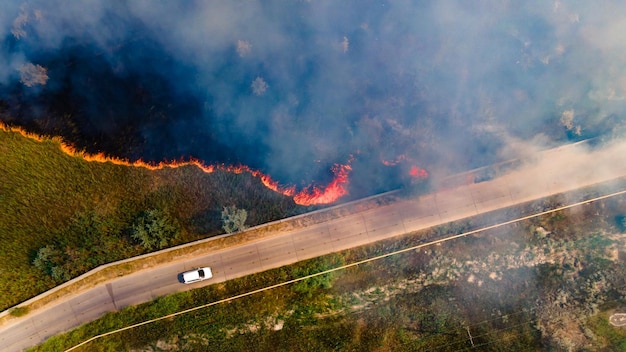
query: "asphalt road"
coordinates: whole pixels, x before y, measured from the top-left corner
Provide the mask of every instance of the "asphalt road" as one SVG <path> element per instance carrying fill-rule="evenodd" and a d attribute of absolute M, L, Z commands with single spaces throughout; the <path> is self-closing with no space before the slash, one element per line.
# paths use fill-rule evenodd
<path fill-rule="evenodd" d="M 440 191 L 414 199 L 383 206 L 323 223 L 317 224 L 256 242 L 201 255 L 195 258 L 147 269 L 114 280 L 27 315 L 0 327 L 0 346 L 2 351 L 19 351 L 42 342 L 49 337 L 98 318 L 106 312 L 151 300 L 159 296 L 224 281 L 337 251 L 350 248 L 436 225 L 525 202 L 531 200 L 626 176 L 626 144 L 588 153 L 582 152 L 579 146 L 569 146 L 543 152 L 533 164 L 490 181 L 466 185 Z M 178 273 L 200 266 L 212 266 L 214 277 L 210 280 L 185 286 L 178 282 Z"/>

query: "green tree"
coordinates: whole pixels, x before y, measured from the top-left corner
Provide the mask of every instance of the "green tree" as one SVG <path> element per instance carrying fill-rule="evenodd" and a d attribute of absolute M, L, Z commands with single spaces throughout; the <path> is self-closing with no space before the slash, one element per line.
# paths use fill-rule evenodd
<path fill-rule="evenodd" d="M 46 245 L 38 250 L 37 254 L 33 262 L 34 266 L 48 274 L 51 274 L 53 267 L 58 264 L 59 259 L 62 254 L 54 245 Z"/>
<path fill-rule="evenodd" d="M 55 246 L 51 244 L 43 247 L 38 250 L 36 258 L 33 261 L 33 265 L 48 275 L 49 275 L 57 282 L 61 282 L 71 279 L 70 275 L 64 267 L 65 260 L 63 252 L 55 247 Z"/>
<path fill-rule="evenodd" d="M 133 228 L 132 238 L 140 242 L 142 246 L 149 250 L 156 249 L 161 249 L 167 247 L 173 239 L 178 238 L 180 234 L 180 228 L 176 222 L 168 217 L 165 213 L 156 209 L 148 211 L 138 218 Z"/>
<path fill-rule="evenodd" d="M 337 254 L 333 254 L 325 257 L 316 259 L 309 262 L 304 266 L 300 266 L 295 268 L 292 275 L 296 278 L 301 278 L 310 275 L 322 272 L 339 267 L 345 264 L 343 257 Z M 295 292 L 306 294 L 308 298 L 312 297 L 314 291 L 321 289 L 328 289 L 332 287 L 336 277 L 336 272 L 332 272 L 323 274 L 311 277 L 301 281 L 296 282 L 293 286 Z"/>
<path fill-rule="evenodd" d="M 230 206 L 228 207 L 224 207 L 222 212 L 221 217 L 223 224 L 222 228 L 224 229 L 226 233 L 231 233 L 247 229 L 245 222 L 247 218 L 247 211 L 244 209 L 238 209 L 234 206 Z"/>

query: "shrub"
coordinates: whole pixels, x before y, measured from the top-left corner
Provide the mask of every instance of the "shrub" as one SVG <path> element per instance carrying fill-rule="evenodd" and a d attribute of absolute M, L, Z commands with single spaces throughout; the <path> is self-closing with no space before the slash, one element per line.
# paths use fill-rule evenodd
<path fill-rule="evenodd" d="M 71 273 L 66 270 L 64 266 L 67 262 L 63 252 L 55 247 L 54 245 L 46 245 L 38 250 L 36 258 L 33 261 L 33 265 L 44 272 L 46 274 L 50 276 L 58 283 L 71 279 Z"/>
<path fill-rule="evenodd" d="M 132 237 L 140 242 L 142 246 L 149 250 L 156 249 L 161 249 L 167 247 L 173 239 L 178 238 L 180 234 L 180 228 L 177 223 L 172 220 L 165 214 L 159 210 L 153 209 L 140 216 L 133 228 Z"/>
<path fill-rule="evenodd" d="M 36 257 L 33 261 L 34 266 L 48 274 L 51 274 L 54 266 L 58 265 L 58 263 L 62 254 L 55 246 L 50 244 L 43 247 L 38 250 Z"/>
<path fill-rule="evenodd" d="M 29 310 L 29 308 L 27 307 L 16 307 L 10 310 L 10 315 L 16 317 L 20 317 L 25 315 L 28 314 Z"/>
<path fill-rule="evenodd" d="M 223 224 L 223 228 L 226 233 L 232 233 L 245 230 L 248 227 L 244 224 L 247 218 L 247 211 L 244 209 L 238 209 L 234 206 L 230 206 L 228 207 L 224 207 L 221 216 Z"/>
<path fill-rule="evenodd" d="M 296 266 L 292 272 L 294 277 L 299 278 L 329 270 L 340 266 L 344 264 L 344 260 L 342 256 L 335 254 L 334 255 L 326 256 L 322 258 L 318 258 L 301 266 Z M 330 289 L 336 277 L 336 272 L 331 272 L 322 275 L 318 275 L 295 283 L 292 289 L 296 292 L 305 294 L 310 298 L 316 289 Z"/>

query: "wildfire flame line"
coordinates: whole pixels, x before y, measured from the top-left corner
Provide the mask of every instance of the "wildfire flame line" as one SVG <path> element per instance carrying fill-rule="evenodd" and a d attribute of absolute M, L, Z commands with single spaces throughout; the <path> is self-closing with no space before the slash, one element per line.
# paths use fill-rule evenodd
<path fill-rule="evenodd" d="M 57 142 L 64 153 L 73 157 L 79 157 L 89 162 L 110 163 L 124 166 L 145 168 L 151 170 L 159 170 L 167 168 L 176 168 L 186 166 L 194 166 L 207 173 L 222 171 L 236 174 L 247 173 L 259 179 L 264 186 L 271 190 L 289 197 L 293 197 L 294 203 L 306 206 L 332 203 L 348 193 L 347 188 L 349 181 L 348 175 L 352 169 L 349 164 L 352 160 L 351 158 L 347 164 L 335 164 L 332 169 L 335 177 L 326 187 L 310 186 L 296 193 L 296 186 L 282 186 L 268 175 L 244 165 L 228 165 L 222 164 L 206 165 L 198 159 L 192 157 L 187 161 L 167 161 L 155 163 L 138 160 L 132 162 L 124 159 L 107 156 L 103 153 L 91 154 L 79 150 L 67 143 L 61 137 L 47 137 L 27 131 L 19 127 L 9 126 L 0 121 L 0 128 L 6 132 L 18 133 L 27 138 L 40 142 L 51 140 Z"/>
<path fill-rule="evenodd" d="M 295 195 L 293 199 L 298 204 L 306 205 L 315 204 L 327 204 L 332 203 L 337 199 L 349 193 L 346 188 L 349 181 L 348 177 L 352 167 L 348 164 L 343 165 L 335 164 L 332 169 L 335 177 L 323 190 L 316 186 L 309 187 L 309 190 L 304 190 Z"/>
<path fill-rule="evenodd" d="M 424 169 L 418 167 L 414 165 L 412 165 L 410 170 L 409 173 L 412 177 L 419 179 L 426 179 L 428 176 L 428 172 Z"/>
<path fill-rule="evenodd" d="M 381 161 L 384 165 L 389 166 L 396 166 L 403 162 L 407 162 L 411 164 L 410 170 L 409 171 L 409 175 L 415 180 L 419 180 L 428 178 L 428 173 L 426 170 L 415 165 L 413 159 L 404 154 L 400 154 L 402 155 L 397 156 L 395 160 L 388 160 L 382 159 Z"/>
<path fill-rule="evenodd" d="M 409 159 L 405 154 L 401 154 L 403 155 L 399 155 L 395 160 L 388 160 L 382 159 L 381 162 L 386 166 L 395 166 Z"/>

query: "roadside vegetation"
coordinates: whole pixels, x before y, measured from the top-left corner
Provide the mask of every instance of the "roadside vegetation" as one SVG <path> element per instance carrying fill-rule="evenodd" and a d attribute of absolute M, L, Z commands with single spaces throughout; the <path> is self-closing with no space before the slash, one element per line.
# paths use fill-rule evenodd
<path fill-rule="evenodd" d="M 248 174 L 231 174 L 218 171 L 207 174 L 192 166 L 153 171 L 108 163 L 88 162 L 61 152 L 58 141 L 48 140 L 40 142 L 0 129 L 0 255 L 0 310 L 6 309 L 100 265 L 151 251 L 224 233 L 221 213 L 226 206 L 246 211 L 245 226 L 252 226 L 304 212 L 307 208 L 296 205 L 292 200 L 262 186 L 259 180 Z"/>
<path fill-rule="evenodd" d="M 238 209 L 234 206 L 227 206 L 229 207 L 224 207 L 221 214 L 221 218 L 223 223 L 222 227 L 226 233 L 230 234 L 238 231 L 242 231 L 246 229 L 248 225 L 244 225 L 247 219 L 247 211 L 244 209 Z"/>
<path fill-rule="evenodd" d="M 170 350 L 199 351 L 209 350 L 230 351 L 418 351 L 426 350 L 455 351 L 475 347 L 492 351 L 579 350 L 619 351 L 624 349 L 624 331 L 608 324 L 609 313 L 626 307 L 626 265 L 624 261 L 626 241 L 621 220 L 626 212 L 626 197 L 621 196 L 546 215 L 437 245 L 420 249 L 306 280 L 150 324 L 97 340 L 78 350 L 89 351 L 165 351 Z M 558 206 L 564 199 L 553 197 L 545 200 L 385 241 L 306 261 L 238 279 L 160 298 L 152 302 L 106 314 L 100 319 L 65 334 L 53 337 L 33 351 L 62 351 L 95 335 L 149 319 L 219 300 L 252 290 L 414 245 L 449 234 L 460 233 L 508 218 Z"/>

